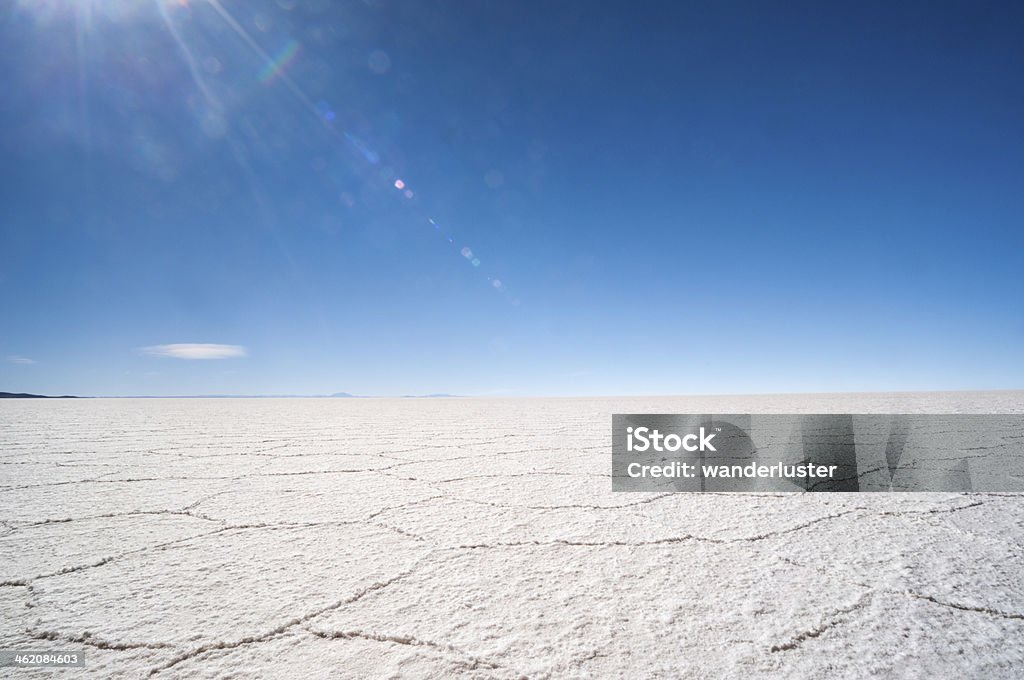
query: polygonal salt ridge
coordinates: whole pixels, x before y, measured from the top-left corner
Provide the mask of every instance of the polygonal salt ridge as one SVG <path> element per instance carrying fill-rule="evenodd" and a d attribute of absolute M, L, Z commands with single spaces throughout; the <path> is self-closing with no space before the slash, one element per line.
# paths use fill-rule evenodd
<path fill-rule="evenodd" d="M 449 551 L 443 560 L 431 559 L 406 579 L 368 597 L 359 607 L 342 608 L 310 623 L 311 630 L 326 637 L 369 636 L 381 638 L 426 640 L 531 676 L 556 676 L 591 662 L 602 664 L 605 673 L 614 677 L 645 666 L 647 653 L 656 664 L 669 646 L 679 671 L 698 671 L 706 656 L 681 653 L 722 640 L 759 639 L 775 619 L 759 619 L 745 610 L 752 594 L 767 607 L 777 608 L 777 599 L 788 603 L 784 614 L 799 624 L 808 625 L 837 599 L 856 601 L 864 589 L 851 585 L 820 586 L 805 593 L 803 581 L 792 579 L 794 570 L 766 552 L 747 546 L 737 567 L 737 553 L 726 546 L 698 546 L 666 553 L 666 547 L 548 545 L 484 547 Z M 735 646 L 749 659 L 766 652 L 751 641 Z"/>
<path fill-rule="evenodd" d="M 253 478 L 237 482 L 229 489 L 202 501 L 195 509 L 207 516 L 235 524 L 248 522 L 269 523 L 303 523 L 332 521 L 351 522 L 369 519 L 384 509 L 440 495 L 438 491 L 423 482 L 402 482 L 375 472 L 330 472 L 319 474 L 290 475 Z"/>
<path fill-rule="evenodd" d="M 189 479 L 146 479 L 123 481 L 101 479 L 33 487 L 0 492 L 0 499 L 5 505 L 5 520 L 17 525 L 41 521 L 107 515 L 116 515 L 134 512 L 158 512 L 179 510 L 219 490 L 231 486 L 231 480 L 203 480 L 199 483 Z"/>
<path fill-rule="evenodd" d="M 229 529 L 160 548 L 124 555 L 92 570 L 53 576 L 34 582 L 35 631 L 69 639 L 88 631 L 92 637 L 123 646 L 155 646 L 188 649 L 269 634 L 354 600 L 411 570 L 430 551 L 420 542 L 382 527 L 359 523 L 323 526 L 260 527 Z"/>
<path fill-rule="evenodd" d="M 44 522 L 19 526 L 0 538 L 0 582 L 30 583 L 34 580 L 99 566 L 119 557 L 205 535 L 223 528 L 220 524 L 178 512 L 133 512 Z"/>

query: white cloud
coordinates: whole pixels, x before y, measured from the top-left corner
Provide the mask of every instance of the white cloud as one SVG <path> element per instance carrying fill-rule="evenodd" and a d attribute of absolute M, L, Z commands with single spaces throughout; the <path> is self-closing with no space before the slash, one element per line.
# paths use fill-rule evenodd
<path fill-rule="evenodd" d="M 205 360 L 234 358 L 246 356 L 247 352 L 246 347 L 237 345 L 181 343 L 183 344 L 172 344 L 158 345 L 140 348 L 141 353 L 155 356 L 191 360 Z"/>
<path fill-rule="evenodd" d="M 31 365 L 36 363 L 33 359 L 23 356 L 13 355 L 6 358 L 11 363 L 21 365 Z"/>

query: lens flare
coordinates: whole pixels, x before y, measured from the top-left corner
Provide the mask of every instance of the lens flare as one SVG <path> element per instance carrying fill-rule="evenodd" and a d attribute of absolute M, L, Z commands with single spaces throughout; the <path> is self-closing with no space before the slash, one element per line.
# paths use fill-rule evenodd
<path fill-rule="evenodd" d="M 338 115 L 326 100 L 315 102 L 289 75 L 288 68 L 295 60 L 302 46 L 295 39 L 291 39 L 273 56 L 266 52 L 224 6 L 220 0 L 206 0 L 209 4 L 265 65 L 259 73 L 259 81 L 266 84 L 279 79 L 295 98 L 305 106 L 319 121 L 327 132 L 338 139 L 342 139 L 354 148 L 372 165 L 378 166 L 382 157 L 365 141 L 343 127 Z M 416 196 L 403 179 L 386 178 L 392 172 L 382 168 L 381 179 L 388 181 L 408 200 Z M 378 51 L 372 55 L 371 70 L 382 76 L 390 67 L 390 59 L 385 53 Z M 492 287 L 501 293 L 514 305 L 518 306 L 520 301 L 510 295 L 507 286 L 499 280 L 487 278 Z M 504 176 L 500 171 L 492 170 L 484 179 L 492 189 L 504 184 Z M 466 247 L 461 249 L 463 256 L 475 267 L 481 267 L 481 260 Z M 350 193 L 341 191 L 341 202 L 351 208 L 356 202 Z M 454 236 L 450 232 L 442 234 L 449 244 L 457 247 Z M 432 218 L 427 219 L 434 229 L 440 231 L 440 225 Z"/>
<path fill-rule="evenodd" d="M 284 72 L 294 61 L 302 46 L 295 39 L 290 39 L 272 58 L 261 70 L 259 74 L 259 81 L 264 84 L 268 84 L 275 79 L 281 76 Z"/>
<path fill-rule="evenodd" d="M 344 137 L 367 161 L 373 165 L 377 165 L 380 161 L 379 154 L 365 144 L 362 140 L 347 132 L 344 132 Z"/>

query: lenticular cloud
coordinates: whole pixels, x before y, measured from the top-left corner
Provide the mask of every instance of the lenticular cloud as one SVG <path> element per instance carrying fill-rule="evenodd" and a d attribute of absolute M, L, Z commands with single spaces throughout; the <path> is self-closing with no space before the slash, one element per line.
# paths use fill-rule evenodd
<path fill-rule="evenodd" d="M 236 358 L 246 356 L 247 352 L 245 347 L 237 345 L 181 343 L 182 344 L 168 344 L 145 347 L 140 349 L 142 353 L 155 356 L 192 360 L 202 360 Z"/>

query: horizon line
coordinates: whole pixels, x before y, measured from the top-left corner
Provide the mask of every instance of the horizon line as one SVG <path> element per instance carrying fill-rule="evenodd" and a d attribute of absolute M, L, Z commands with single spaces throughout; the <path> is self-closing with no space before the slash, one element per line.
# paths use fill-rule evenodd
<path fill-rule="evenodd" d="M 547 399 L 652 397 L 660 398 L 681 397 L 717 397 L 823 395 L 878 394 L 914 394 L 1024 392 L 1024 387 L 1008 388 L 928 389 L 822 391 L 799 391 L 779 392 L 767 391 L 745 392 L 661 393 L 579 394 L 554 394 L 550 395 L 528 394 L 451 394 L 447 393 L 362 395 L 344 393 L 328 394 L 215 394 L 153 395 L 49 395 L 30 393 L 0 392 L 8 398 L 73 399 Z"/>

